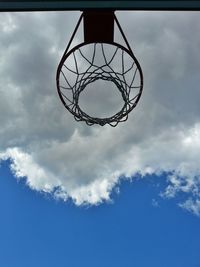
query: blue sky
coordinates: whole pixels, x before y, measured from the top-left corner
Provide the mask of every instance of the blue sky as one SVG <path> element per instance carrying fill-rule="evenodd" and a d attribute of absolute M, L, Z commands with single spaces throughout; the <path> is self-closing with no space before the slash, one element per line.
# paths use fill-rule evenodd
<path fill-rule="evenodd" d="M 121 193 L 113 196 L 113 203 L 87 208 L 78 208 L 71 202 L 54 201 L 51 197 L 42 195 L 29 189 L 23 181 L 17 182 L 9 171 L 7 163 L 3 163 L 0 172 L 0 208 L 1 212 L 0 235 L 0 266 L 12 267 L 39 266 L 39 267 L 68 266 L 76 267 L 81 266 L 108 266 L 113 267 L 123 266 L 127 267 L 132 266 L 144 267 L 148 266 L 161 267 L 159 266 L 184 267 L 188 266 L 195 267 L 200 265 L 199 249 L 200 245 L 200 222 L 199 218 L 177 207 L 174 200 L 167 201 L 157 197 L 159 192 L 163 187 L 161 178 L 149 177 L 131 182 L 123 182 L 121 186 Z M 151 201 L 156 198 L 158 202 L 158 207 L 153 206 Z M 155 187 L 153 180 L 161 185 Z"/>
<path fill-rule="evenodd" d="M 102 127 L 96 125 L 89 127 L 83 122 L 77 122 L 63 106 L 57 94 L 55 77 L 58 64 L 80 15 L 80 12 L 14 13 L 2 13 L 0 17 L 0 150 L 0 267 L 61 266 L 128 266 L 200 267 L 199 242 L 200 230 L 200 104 L 199 76 L 200 62 L 200 35 L 194 33 L 199 32 L 200 19 L 199 12 L 139 12 L 115 12 L 136 57 L 140 63 L 144 74 L 144 90 L 138 105 L 129 115 L 129 119 L 114 128 L 109 125 Z M 123 100 L 115 92 L 115 87 L 110 88 L 100 84 L 91 88 L 82 101 L 83 106 L 100 114 L 112 113 Z M 79 31 L 73 44 L 81 43 L 82 35 Z M 115 41 L 121 43 L 119 32 L 115 33 Z"/>

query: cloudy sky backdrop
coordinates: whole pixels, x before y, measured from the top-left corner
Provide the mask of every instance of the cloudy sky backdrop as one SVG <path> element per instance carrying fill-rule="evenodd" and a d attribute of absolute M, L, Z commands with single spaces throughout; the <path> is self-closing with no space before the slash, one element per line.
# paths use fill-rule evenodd
<path fill-rule="evenodd" d="M 59 12 L 39 13 L 2 13 L 0 17 L 0 90 L 1 94 L 0 101 L 0 161 L 11 159 L 10 167 L 16 179 L 25 179 L 27 185 L 35 191 L 50 193 L 55 198 L 66 201 L 70 199 L 77 205 L 95 205 L 112 200 L 111 193 L 117 189 L 120 193 L 120 183 L 124 180 L 133 180 L 137 177 L 145 178 L 148 174 L 155 175 L 166 181 L 166 187 L 158 194 L 164 199 L 175 198 L 181 194 L 181 200 L 177 198 L 176 204 L 196 215 L 200 216 L 200 106 L 199 102 L 200 96 L 200 55 L 199 51 L 200 43 L 200 18 L 198 12 L 117 12 L 117 16 L 133 50 L 142 67 L 144 75 L 144 91 L 137 108 L 131 113 L 127 122 L 119 124 L 116 128 L 95 126 L 89 127 L 83 122 L 77 123 L 71 114 L 65 109 L 57 95 L 55 77 L 57 66 L 79 17 L 80 12 Z M 106 99 L 106 90 L 102 90 L 102 99 Z"/>

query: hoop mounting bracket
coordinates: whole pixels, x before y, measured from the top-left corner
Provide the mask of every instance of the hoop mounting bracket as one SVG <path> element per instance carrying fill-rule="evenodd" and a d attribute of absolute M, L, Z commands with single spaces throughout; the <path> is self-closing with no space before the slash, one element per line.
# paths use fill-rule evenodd
<path fill-rule="evenodd" d="M 84 27 L 84 42 L 89 43 L 105 43 L 103 42 L 112 43 L 114 40 L 114 11 L 83 11 Z"/>

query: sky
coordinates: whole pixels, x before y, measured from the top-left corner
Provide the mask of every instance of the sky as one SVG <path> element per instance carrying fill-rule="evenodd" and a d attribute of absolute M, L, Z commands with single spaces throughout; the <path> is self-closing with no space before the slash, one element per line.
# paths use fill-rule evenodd
<path fill-rule="evenodd" d="M 144 76 L 144 90 L 138 105 L 129 115 L 129 119 L 114 128 L 109 126 L 88 126 L 83 122 L 77 122 L 62 104 L 57 94 L 55 78 L 57 66 L 69 40 L 80 14 L 79 12 L 15 13 L 2 13 L 0 17 L 1 34 L 0 39 L 0 120 L 1 124 L 0 135 L 0 210 L 1 214 L 0 229 L 0 265 L 8 267 L 39 266 L 81 266 L 147 266 L 200 267 L 199 247 L 200 205 L 200 161 L 199 157 L 200 141 L 200 108 L 199 101 L 200 37 L 197 33 L 200 29 L 200 20 L 198 12 L 128 12 L 116 13 L 136 57 L 140 62 Z M 101 93 L 87 95 L 83 102 L 92 110 L 108 112 L 115 110 L 118 99 L 116 94 L 108 94 L 104 87 Z M 81 32 L 74 42 L 81 43 Z M 102 102 L 89 106 L 97 99 Z M 116 38 L 119 43 L 121 38 L 117 32 Z"/>

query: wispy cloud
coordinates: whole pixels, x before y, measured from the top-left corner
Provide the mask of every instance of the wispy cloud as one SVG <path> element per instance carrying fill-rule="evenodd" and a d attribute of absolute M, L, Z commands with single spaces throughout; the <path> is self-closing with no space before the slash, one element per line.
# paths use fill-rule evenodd
<path fill-rule="evenodd" d="M 199 81 L 200 53 L 199 55 L 200 38 L 197 34 L 200 21 L 198 12 L 122 12 L 118 14 L 119 19 L 136 56 L 141 63 L 144 73 L 144 93 L 136 109 L 130 114 L 129 119 L 126 123 L 122 123 L 116 128 L 106 127 L 89 127 L 82 123 L 75 122 L 72 116 L 64 108 L 60 102 L 56 92 L 55 79 L 56 68 L 78 17 L 79 13 L 52 13 L 15 13 L 11 14 L 3 13 L 0 20 L 0 24 L 3 30 L 0 39 L 0 89 L 1 93 L 0 104 L 0 118 L 1 126 L 0 135 L 1 159 L 11 158 L 13 162 L 12 169 L 17 177 L 26 177 L 27 184 L 33 189 L 40 191 L 51 192 L 54 196 L 66 200 L 71 197 L 77 205 L 86 204 L 96 205 L 104 201 L 109 201 L 111 192 L 123 177 L 133 178 L 135 174 L 139 173 L 143 176 L 150 173 L 160 174 L 164 172 L 171 172 L 168 178 L 168 185 L 163 193 L 165 197 L 174 197 L 181 192 L 185 194 L 186 200 L 180 206 L 199 216 L 200 161 L 199 157 L 200 141 L 200 107 L 198 99 L 200 98 Z M 105 89 L 101 93 L 106 94 Z"/>

